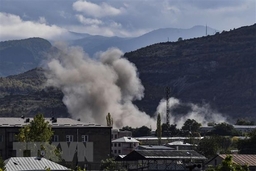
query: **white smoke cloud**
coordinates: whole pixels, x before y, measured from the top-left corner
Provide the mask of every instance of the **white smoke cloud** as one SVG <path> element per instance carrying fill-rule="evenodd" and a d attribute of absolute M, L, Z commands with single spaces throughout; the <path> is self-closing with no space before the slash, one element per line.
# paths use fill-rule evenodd
<path fill-rule="evenodd" d="M 96 58 L 92 59 L 79 47 L 69 47 L 64 44 L 59 43 L 55 45 L 60 51 L 50 55 L 50 60 L 48 63 L 49 72 L 46 72 L 47 84 L 48 85 L 60 88 L 64 94 L 63 102 L 67 107 L 69 112 L 75 119 L 80 118 L 82 121 L 96 123 L 106 125 L 106 117 L 107 113 L 111 113 L 114 121 L 114 127 L 120 128 L 124 126 L 140 127 L 144 125 L 155 129 L 156 125 L 156 115 L 151 117 L 144 112 L 142 112 L 131 102 L 134 100 L 141 100 L 144 95 L 144 88 L 138 76 L 137 69 L 134 64 L 122 57 L 123 53 L 119 49 L 113 48 L 109 49 L 105 52 L 101 52 L 97 54 Z M 221 122 L 227 122 L 226 118 L 220 114 L 212 110 L 208 104 L 198 105 L 190 103 L 184 104 L 179 100 L 173 97 L 169 99 L 169 105 L 170 115 L 169 119 L 170 124 L 176 124 L 179 129 L 187 119 L 194 119 L 203 125 L 205 125 L 210 122 L 220 123 Z M 160 113 L 162 116 L 162 122 L 166 122 L 166 100 L 164 99 L 160 101 L 156 113 Z M 189 107 L 190 109 L 187 114 L 179 115 L 174 115 L 171 111 L 180 105 L 184 105 Z"/>
<path fill-rule="evenodd" d="M 193 119 L 205 126 L 208 124 L 206 123 L 212 122 L 216 123 L 227 122 L 228 124 L 227 118 L 221 114 L 211 109 L 209 104 L 202 104 L 204 105 L 191 104 L 193 103 L 183 104 L 191 108 L 191 110 L 187 113 L 186 114 L 181 116 L 179 115 L 175 115 L 171 112 L 172 110 L 173 109 L 179 105 L 183 105 L 181 101 L 175 98 L 171 97 L 170 99 L 169 97 L 169 103 L 168 103 L 170 114 L 169 119 L 170 124 L 176 124 L 177 126 L 177 128 L 181 128 L 186 120 L 189 119 Z M 157 113 L 159 113 L 161 114 L 163 119 L 161 120 L 165 121 L 166 119 L 166 99 L 162 99 L 159 104 L 157 108 Z"/>
<path fill-rule="evenodd" d="M 68 47 L 62 44 L 56 44 L 55 46 L 62 51 L 51 55 L 50 58 L 51 59 L 48 63 L 49 72 L 46 73 L 47 80 L 47 84 L 53 86 L 60 88 L 64 94 L 63 102 L 67 107 L 69 112 L 73 118 L 81 118 L 82 121 L 87 122 L 91 122 L 106 125 L 106 116 L 109 111 L 114 118 L 114 126 L 119 127 L 130 125 L 136 127 L 140 127 L 144 125 L 149 126 L 155 126 L 155 120 L 145 113 L 138 110 L 138 108 L 132 104 L 132 100 L 141 99 L 143 96 L 144 87 L 142 85 L 140 80 L 137 75 L 137 70 L 135 66 L 126 59 L 121 57 L 123 54 L 120 50 L 113 48 L 98 54 L 98 60 L 93 60 L 86 55 L 80 47 Z"/>

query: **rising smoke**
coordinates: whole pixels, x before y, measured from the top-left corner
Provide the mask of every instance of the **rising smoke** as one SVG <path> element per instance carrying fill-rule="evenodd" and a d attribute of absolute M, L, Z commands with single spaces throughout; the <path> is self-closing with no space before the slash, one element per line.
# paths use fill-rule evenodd
<path fill-rule="evenodd" d="M 141 100 L 144 95 L 144 88 L 138 76 L 137 69 L 134 64 L 122 57 L 123 53 L 119 49 L 113 48 L 109 49 L 105 52 L 98 53 L 95 59 L 90 58 L 80 47 L 68 47 L 67 45 L 60 43 L 54 44 L 59 50 L 49 55 L 49 60 L 47 64 L 48 70 L 46 73 L 47 81 L 47 85 L 56 87 L 62 90 L 64 95 L 63 102 L 67 107 L 69 112 L 74 119 L 80 118 L 82 121 L 106 125 L 106 117 L 107 113 L 111 113 L 114 121 L 114 127 L 120 128 L 124 126 L 140 127 L 144 125 L 154 128 L 156 127 L 156 117 L 151 117 L 144 112 L 142 112 L 131 102 L 134 100 Z M 208 105 L 201 106 L 189 104 L 192 110 L 184 116 L 170 116 L 170 124 L 176 124 L 180 128 L 187 119 L 194 119 L 205 125 L 208 121 L 215 122 L 225 121 L 224 117 L 211 111 Z M 165 121 L 166 101 L 162 99 L 157 108 L 157 113 L 162 113 L 162 121 Z M 169 104 L 170 109 L 182 103 L 177 99 L 170 97 Z"/>
<path fill-rule="evenodd" d="M 176 107 L 180 105 L 184 105 L 190 108 L 190 110 L 186 113 L 180 116 L 181 115 L 174 115 L 170 112 L 170 124 L 176 124 L 177 126 L 177 128 L 181 128 L 186 120 L 189 119 L 194 119 L 199 123 L 200 123 L 204 126 L 206 126 L 209 122 L 216 123 L 227 122 L 228 124 L 227 118 L 225 117 L 221 114 L 211 109 L 209 104 L 198 105 L 190 103 L 183 103 L 179 100 L 173 97 L 169 99 L 169 101 L 168 105 L 170 111 Z M 157 108 L 157 113 L 165 114 L 166 112 L 166 100 L 164 99 L 162 99 L 159 104 Z M 165 121 L 166 119 L 166 115 L 162 115 L 162 117 Z"/>
<path fill-rule="evenodd" d="M 47 81 L 47 85 L 48 85 L 60 88 L 64 94 L 63 102 L 67 107 L 69 112 L 73 118 L 80 118 L 82 121 L 87 122 L 97 123 L 105 125 L 106 123 L 106 115 L 110 112 L 113 118 L 115 127 L 120 127 L 129 125 L 137 127 L 144 125 L 151 126 L 155 125 L 154 119 L 150 118 L 150 116 L 143 112 L 139 111 L 137 107 L 133 105 L 132 101 L 142 99 L 143 97 L 144 88 L 140 80 L 137 75 L 137 70 L 135 66 L 126 59 L 120 57 L 124 54 L 119 49 L 113 48 L 97 55 L 97 59 L 91 59 L 88 55 L 84 53 L 82 49 L 78 47 L 68 47 L 63 44 L 59 43 L 55 45 L 61 51 L 50 55 L 50 60 L 48 63 L 49 72 L 46 73 Z"/>

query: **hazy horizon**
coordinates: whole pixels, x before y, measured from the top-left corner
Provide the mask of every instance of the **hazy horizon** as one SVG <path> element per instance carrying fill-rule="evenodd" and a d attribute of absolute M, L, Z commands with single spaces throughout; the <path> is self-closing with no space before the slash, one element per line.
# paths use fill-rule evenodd
<path fill-rule="evenodd" d="M 186 29 L 191 28 L 197 25 L 208 26 L 220 31 L 232 29 L 254 24 L 256 20 L 256 1 L 252 0 L 246 0 L 242 1 L 238 0 L 231 1 L 227 0 L 221 1 L 206 1 L 200 0 L 192 1 L 186 0 L 182 1 L 174 0 L 164 0 L 160 1 L 146 0 L 137 1 L 121 0 L 110 0 L 106 2 L 102 0 L 95 1 L 83 0 L 66 0 L 42 1 L 24 0 L 20 1 L 12 0 L 1 0 L 0 13 L 0 36 L 1 40 L 19 39 L 31 37 L 40 37 L 52 40 L 60 38 L 70 38 L 70 32 L 85 33 L 93 35 L 127 37 L 136 37 L 160 28 L 179 28 Z"/>

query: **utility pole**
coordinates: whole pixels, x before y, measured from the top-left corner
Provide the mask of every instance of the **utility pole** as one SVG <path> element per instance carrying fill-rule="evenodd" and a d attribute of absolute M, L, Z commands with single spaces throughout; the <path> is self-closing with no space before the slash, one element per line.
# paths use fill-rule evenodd
<path fill-rule="evenodd" d="M 169 129 L 170 125 L 169 120 L 169 101 L 170 87 L 167 86 L 166 89 L 166 118 L 167 132 L 167 138 L 169 138 Z"/>
<path fill-rule="evenodd" d="M 207 32 L 207 23 L 206 26 L 206 37 L 208 33 Z"/>

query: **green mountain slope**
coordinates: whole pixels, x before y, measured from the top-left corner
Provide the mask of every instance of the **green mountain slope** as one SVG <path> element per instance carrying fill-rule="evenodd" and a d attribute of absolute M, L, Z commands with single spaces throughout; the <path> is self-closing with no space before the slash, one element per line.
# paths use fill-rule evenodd
<path fill-rule="evenodd" d="M 33 116 L 38 113 L 43 113 L 47 117 L 51 117 L 52 115 L 59 116 L 63 116 L 67 117 L 69 115 L 65 106 L 62 102 L 63 95 L 61 91 L 50 87 L 44 88 L 44 84 L 46 80 L 44 74 L 44 70 L 40 68 L 36 68 L 19 75 L 11 76 L 4 78 L 0 78 L 0 116 L 22 116 L 20 115 L 29 116 Z"/>
<path fill-rule="evenodd" d="M 256 29 L 256 23 L 252 26 L 244 27 L 227 32 L 218 33 L 213 36 L 208 36 L 200 38 L 185 40 L 172 43 L 164 43 L 156 44 L 125 54 L 126 57 L 137 66 L 142 82 L 145 87 L 145 97 L 141 102 L 136 102 L 139 107 L 148 113 L 152 114 L 157 106 L 161 98 L 165 98 L 165 89 L 168 85 L 171 89 L 171 96 L 176 97 L 186 103 L 190 102 L 200 104 L 209 103 L 212 108 L 235 118 L 240 117 L 247 117 L 256 119 Z M 182 106 L 178 113 L 182 114 L 187 109 Z"/>
<path fill-rule="evenodd" d="M 230 116 L 233 118 L 248 118 L 256 120 L 256 29 L 256 25 L 254 25 L 222 33 L 211 36 L 174 42 L 158 43 L 123 55 L 137 66 L 142 83 L 145 87 L 145 96 L 143 100 L 135 102 L 139 108 L 152 116 L 161 99 L 165 97 L 165 89 L 168 85 L 171 89 L 171 96 L 178 98 L 184 103 L 171 111 L 176 114 L 183 114 L 189 110 L 189 108 L 186 103 L 204 104 L 209 103 L 213 109 Z M 62 101 L 63 95 L 61 91 L 51 88 L 42 89 L 41 85 L 45 82 L 45 78 L 41 69 L 34 69 L 25 73 L 0 79 L 0 116 L 21 116 L 19 115 L 32 116 L 39 112 L 41 112 L 48 116 L 55 114 L 55 116 L 69 116 L 66 108 Z"/>
<path fill-rule="evenodd" d="M 18 74 L 24 72 L 25 72 L 38 66 L 43 59 L 45 59 L 45 53 L 52 47 L 50 43 L 47 40 L 39 38 L 28 38 L 30 39 L 16 40 L 0 42 L 0 76 L 4 77 L 5 76 Z"/>

